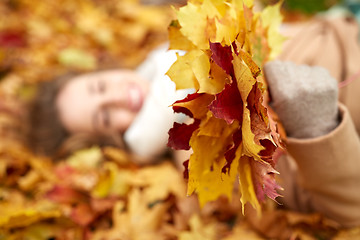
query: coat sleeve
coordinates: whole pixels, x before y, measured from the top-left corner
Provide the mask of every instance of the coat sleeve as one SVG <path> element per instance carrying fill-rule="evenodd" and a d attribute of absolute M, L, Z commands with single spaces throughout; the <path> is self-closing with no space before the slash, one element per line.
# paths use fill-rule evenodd
<path fill-rule="evenodd" d="M 336 221 L 345 227 L 351 227 L 360 225 L 360 141 L 351 118 L 346 107 L 342 105 L 339 105 L 341 121 L 337 128 L 325 136 L 309 139 L 299 139 L 289 138 L 287 141 L 287 148 L 289 156 L 285 161 L 279 162 L 279 169 L 284 184 L 285 192 L 283 201 L 285 205 L 297 210 L 318 212 Z M 291 162 L 293 158 L 295 162 Z"/>

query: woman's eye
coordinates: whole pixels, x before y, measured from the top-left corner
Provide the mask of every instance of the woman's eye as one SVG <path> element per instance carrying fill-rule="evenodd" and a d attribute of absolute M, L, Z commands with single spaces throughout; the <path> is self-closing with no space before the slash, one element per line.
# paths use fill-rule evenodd
<path fill-rule="evenodd" d="M 106 89 L 106 86 L 104 81 L 102 80 L 101 80 L 97 82 L 97 88 L 99 93 L 104 93 Z"/>

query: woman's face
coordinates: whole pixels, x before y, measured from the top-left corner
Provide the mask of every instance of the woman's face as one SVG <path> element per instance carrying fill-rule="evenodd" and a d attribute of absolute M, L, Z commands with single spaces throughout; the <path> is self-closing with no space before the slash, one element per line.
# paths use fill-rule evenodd
<path fill-rule="evenodd" d="M 149 89 L 149 85 L 148 81 L 142 78 L 133 71 L 129 70 L 109 70 L 81 75 L 73 78 L 60 90 L 56 100 L 56 104 L 61 122 L 68 131 L 72 133 L 97 133 L 101 134 L 122 133 L 130 126 L 142 106 Z"/>

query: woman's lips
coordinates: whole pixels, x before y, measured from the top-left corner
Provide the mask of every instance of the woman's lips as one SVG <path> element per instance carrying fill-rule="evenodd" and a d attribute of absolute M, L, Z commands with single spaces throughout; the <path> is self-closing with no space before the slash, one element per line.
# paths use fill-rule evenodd
<path fill-rule="evenodd" d="M 136 112 L 140 110 L 142 106 L 144 97 L 143 94 L 143 93 L 139 87 L 135 84 L 130 84 L 129 88 L 128 89 L 128 93 L 129 107 L 132 111 Z"/>

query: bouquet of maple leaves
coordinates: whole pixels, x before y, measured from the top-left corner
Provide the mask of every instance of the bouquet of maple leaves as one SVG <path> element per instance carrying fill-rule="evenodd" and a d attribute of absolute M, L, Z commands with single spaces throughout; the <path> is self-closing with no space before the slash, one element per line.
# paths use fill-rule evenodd
<path fill-rule="evenodd" d="M 170 49 L 179 49 L 187 51 L 184 55 L 178 55 L 177 60 L 166 74 L 176 83 L 177 89 L 193 88 L 197 91 L 172 105 L 174 112 L 186 114 L 194 120 L 191 124 L 184 124 L 175 123 L 169 134 L 168 145 L 173 148 L 194 151 L 185 165 L 188 176 L 188 196 L 194 192 L 198 194 L 200 205 L 217 198 L 221 195 L 232 196 L 234 185 L 238 178 L 242 204 L 249 202 L 259 213 L 266 195 L 273 200 L 279 195 L 277 190 L 282 188 L 275 181 L 276 170 L 274 168 L 278 153 L 283 148 L 277 126 L 267 104 L 267 87 L 261 68 L 265 62 L 274 58 L 280 51 L 283 38 L 278 31 L 282 18 L 280 14 L 280 3 L 266 8 L 260 13 L 253 12 L 253 2 L 249 0 L 240 1 L 236 0 L 219 1 L 213 0 L 191 1 L 185 6 L 176 10 L 177 20 L 173 21 L 169 27 Z"/>

